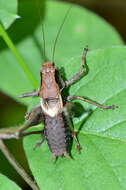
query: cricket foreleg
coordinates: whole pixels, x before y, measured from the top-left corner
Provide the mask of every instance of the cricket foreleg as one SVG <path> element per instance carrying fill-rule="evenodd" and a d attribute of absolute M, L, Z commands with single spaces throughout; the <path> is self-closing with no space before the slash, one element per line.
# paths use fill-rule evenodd
<path fill-rule="evenodd" d="M 85 49 L 84 47 L 84 51 L 82 57 L 82 64 L 80 72 L 79 72 L 70 79 L 66 81 L 65 80 L 65 85 L 66 87 L 70 85 L 71 85 L 77 81 L 83 76 L 84 76 L 84 73 L 85 75 L 87 71 L 86 64 L 86 55 L 88 50 L 87 46 Z"/>
<path fill-rule="evenodd" d="M 35 96 L 39 96 L 39 90 L 35 91 L 37 90 L 34 91 L 25 93 L 20 95 L 19 98 L 22 98 Z"/>
<path fill-rule="evenodd" d="M 77 96 L 68 96 L 67 99 L 69 101 L 79 99 L 77 100 L 81 100 L 94 105 L 102 109 L 113 109 L 113 110 L 119 107 L 115 105 L 105 106 L 100 104 L 96 102 L 83 97 Z"/>

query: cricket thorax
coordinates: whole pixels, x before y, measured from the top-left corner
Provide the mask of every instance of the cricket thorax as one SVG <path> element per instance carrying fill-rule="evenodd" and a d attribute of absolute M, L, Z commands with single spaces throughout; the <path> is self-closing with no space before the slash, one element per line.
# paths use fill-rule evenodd
<path fill-rule="evenodd" d="M 41 106 L 44 113 L 52 117 L 56 116 L 57 115 L 63 111 L 63 105 L 61 95 L 59 97 L 55 98 L 51 98 L 51 97 L 47 99 L 41 99 Z"/>
<path fill-rule="evenodd" d="M 41 70 L 42 76 L 42 82 L 40 91 L 40 95 L 39 93 L 41 100 L 41 106 L 44 112 L 45 113 L 50 116 L 53 117 L 57 115 L 58 113 L 62 112 L 63 104 L 61 96 L 59 87 L 56 81 L 55 74 L 56 69 L 55 65 L 51 62 L 46 62 Z"/>

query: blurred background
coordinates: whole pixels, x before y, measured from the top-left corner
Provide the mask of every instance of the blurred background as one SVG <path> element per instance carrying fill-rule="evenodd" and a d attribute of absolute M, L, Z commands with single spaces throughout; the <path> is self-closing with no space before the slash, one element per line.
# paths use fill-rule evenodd
<path fill-rule="evenodd" d="M 126 24 L 125 20 L 126 16 L 126 0 L 93 0 L 58 0 L 61 1 L 72 2 L 72 3 L 80 5 L 91 10 L 96 13 L 100 16 L 102 17 L 115 27 L 125 41 L 126 41 Z"/>
<path fill-rule="evenodd" d="M 107 21 L 116 28 L 116 29 L 120 34 L 125 43 L 126 39 L 126 21 L 125 23 L 126 15 L 126 0 L 79 0 L 56 0 L 59 1 L 64 1 L 74 3 L 86 8 L 94 12 L 105 19 Z M 0 127 L 3 127 L 14 126 L 18 124 L 23 122 L 24 118 L 24 115 L 26 111 L 26 107 L 25 106 L 18 103 L 14 100 L 6 95 L 4 93 L 0 92 Z M 28 167 L 27 162 L 23 156 L 22 160 L 23 164 L 28 172 L 30 172 L 29 168 Z M 10 142 L 10 147 L 13 153 L 17 155 L 16 156 L 19 162 L 20 162 L 20 158 L 16 152 L 16 148 L 15 147 L 15 151 L 12 146 Z M 22 144 L 21 140 L 18 145 L 17 144 L 15 145 L 20 147 L 19 149 L 18 147 L 18 153 L 23 151 L 21 147 Z M 13 173 L 14 172 L 10 172 L 10 179 L 12 176 L 13 180 L 15 178 Z M 21 186 L 23 182 L 21 179 L 20 178 L 18 182 Z M 11 171 L 12 171 L 12 169 L 8 164 L 8 169 Z M 2 173 L 6 173 L 6 170 L 5 172 L 3 167 L 2 170 L 1 168 Z M 17 116 L 15 117 L 15 111 Z M 9 115 L 9 120 L 7 119 L 8 117 Z"/>

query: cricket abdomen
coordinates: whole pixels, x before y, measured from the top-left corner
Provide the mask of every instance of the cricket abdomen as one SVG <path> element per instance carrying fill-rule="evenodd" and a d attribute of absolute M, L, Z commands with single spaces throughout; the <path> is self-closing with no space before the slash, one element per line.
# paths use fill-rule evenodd
<path fill-rule="evenodd" d="M 71 135 L 70 129 L 66 126 L 65 125 L 63 116 L 61 113 L 54 117 L 51 117 L 47 115 L 45 115 L 45 136 L 46 138 L 51 151 L 55 157 L 64 156 L 68 154 L 69 145 L 70 141 Z"/>

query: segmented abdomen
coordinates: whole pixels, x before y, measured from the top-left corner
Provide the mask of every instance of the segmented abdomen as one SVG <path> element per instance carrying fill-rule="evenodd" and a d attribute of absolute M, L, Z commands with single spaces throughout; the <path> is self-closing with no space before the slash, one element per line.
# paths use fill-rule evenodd
<path fill-rule="evenodd" d="M 63 114 L 59 113 L 57 116 L 53 117 L 51 117 L 47 115 L 45 115 L 45 136 L 46 138 L 51 151 L 52 152 L 54 156 L 58 157 L 60 156 L 64 156 L 68 153 L 69 145 L 71 138 L 71 132 L 67 125 L 66 125 Z"/>

